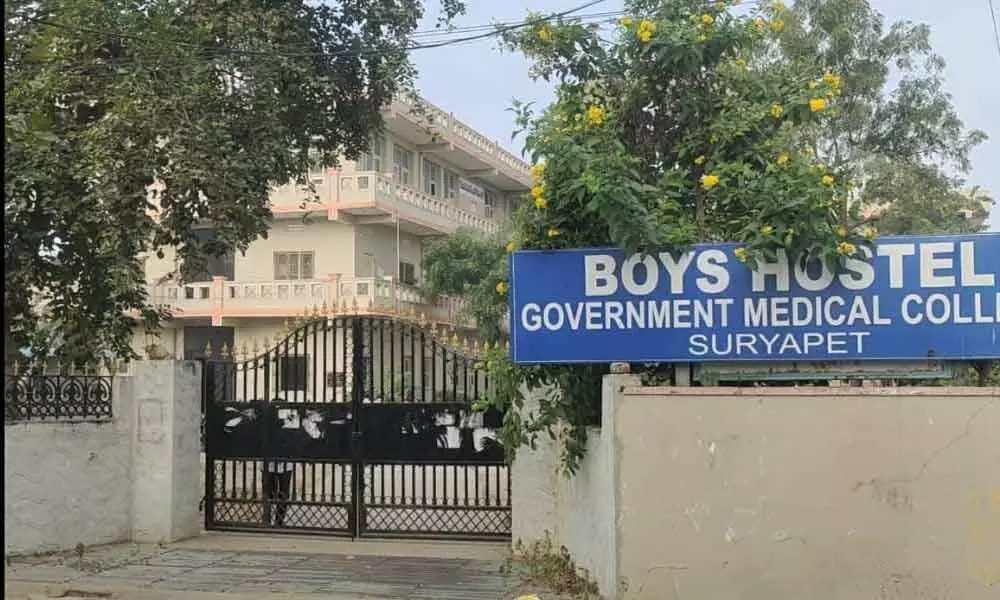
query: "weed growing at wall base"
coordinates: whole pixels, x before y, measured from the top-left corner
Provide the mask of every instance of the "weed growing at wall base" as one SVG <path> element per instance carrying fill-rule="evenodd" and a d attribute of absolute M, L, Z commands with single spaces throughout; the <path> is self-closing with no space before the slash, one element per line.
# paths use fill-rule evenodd
<path fill-rule="evenodd" d="M 549 532 L 545 531 L 543 537 L 526 545 L 521 539 L 516 542 L 513 550 L 505 559 L 501 567 L 501 574 L 519 576 L 524 588 L 538 588 L 577 599 L 586 600 L 599 598 L 598 586 L 586 569 L 578 568 L 565 545 L 556 547 Z M 522 597 L 530 599 L 531 595 Z"/>

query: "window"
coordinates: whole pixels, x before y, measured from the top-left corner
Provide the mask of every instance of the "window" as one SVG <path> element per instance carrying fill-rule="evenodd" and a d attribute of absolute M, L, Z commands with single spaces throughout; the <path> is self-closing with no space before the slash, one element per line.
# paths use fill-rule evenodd
<path fill-rule="evenodd" d="M 274 252 L 274 280 L 302 280 L 314 278 L 314 252 Z"/>
<path fill-rule="evenodd" d="M 423 158 L 422 164 L 423 168 L 423 192 L 431 196 L 437 196 L 441 195 L 442 169 L 440 165 Z"/>
<path fill-rule="evenodd" d="M 399 262 L 399 278 L 401 283 L 412 285 L 416 284 L 415 267 L 413 263 L 405 262 Z"/>
<path fill-rule="evenodd" d="M 460 183 L 459 182 L 460 178 L 455 174 L 451 172 L 445 171 L 444 176 L 444 197 L 450 199 L 454 199 L 458 197 Z"/>
<path fill-rule="evenodd" d="M 362 171 L 371 171 L 382 172 L 382 158 L 385 153 L 385 141 L 383 137 L 377 135 L 371 140 L 369 151 L 361 154 L 358 160 L 358 169 Z"/>
<path fill-rule="evenodd" d="M 413 157 L 412 153 L 397 145 L 393 145 L 393 173 L 397 184 L 410 185 L 410 173 L 412 169 L 413 161 Z"/>
<path fill-rule="evenodd" d="M 278 372 L 278 388 L 282 391 L 306 391 L 307 387 L 307 356 L 283 356 L 279 357 Z"/>
<path fill-rule="evenodd" d="M 495 211 L 496 199 L 496 195 L 492 192 L 488 190 L 485 190 L 484 201 L 484 216 L 488 218 L 493 218 Z"/>

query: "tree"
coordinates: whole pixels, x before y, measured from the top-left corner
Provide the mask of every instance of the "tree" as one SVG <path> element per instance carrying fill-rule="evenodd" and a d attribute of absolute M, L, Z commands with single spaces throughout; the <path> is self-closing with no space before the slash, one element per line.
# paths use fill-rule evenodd
<path fill-rule="evenodd" d="M 425 291 L 428 296 L 446 295 L 465 298 L 470 313 L 476 316 L 481 335 L 494 340 L 502 336 L 501 324 L 504 317 L 504 306 L 496 301 L 493 293 L 483 293 L 483 280 L 498 281 L 505 276 L 504 264 L 506 255 L 502 243 L 493 238 L 485 238 L 477 231 L 460 230 L 442 241 L 431 243 L 423 257 L 425 269 Z"/>
<path fill-rule="evenodd" d="M 367 146 L 370 135 L 381 127 L 380 109 L 412 82 L 413 68 L 407 59 L 410 37 L 422 14 L 421 0 L 365 0 L 328 4 L 300 0 L 196 2 L 183 1 L 5 0 L 5 343 L 43 348 L 78 364 L 103 353 L 133 358 L 130 342 L 134 316 L 154 330 L 166 315 L 150 303 L 144 279 L 143 257 L 176 246 L 185 277 L 204 267 L 206 257 L 246 247 L 268 229 L 268 191 L 291 180 L 307 186 L 306 172 L 317 163 L 333 165 L 340 156 L 354 157 Z M 211 242 L 198 241 L 193 227 L 209 223 L 219 235 Z M 460 0 L 441 0 L 446 19 L 463 10 Z"/>
<path fill-rule="evenodd" d="M 929 26 L 901 21 L 887 27 L 881 14 L 872 9 L 868 0 L 797 0 L 787 13 L 787 25 L 779 37 L 782 53 L 791 61 L 837 73 L 843 80 L 843 92 L 836 110 L 814 134 L 814 144 L 821 159 L 844 173 L 850 171 L 860 184 L 853 197 L 864 207 L 879 209 L 871 214 L 884 233 L 960 233 L 983 230 L 986 218 L 978 219 L 984 208 L 984 200 L 962 192 L 963 178 L 970 171 L 970 151 L 987 138 L 983 131 L 967 131 L 943 85 L 944 60 L 932 51 Z"/>
<path fill-rule="evenodd" d="M 897 163 L 887 160 L 869 163 L 864 195 L 867 215 L 878 224 L 878 228 L 886 233 L 910 234 L 961 233 L 976 233 L 984 230 L 993 200 L 977 189 L 961 190 L 961 182 L 948 177 L 935 167 L 907 162 Z"/>
<path fill-rule="evenodd" d="M 809 139 L 837 109 L 843 81 L 837 73 L 783 58 L 777 40 L 789 15 L 781 4 L 768 4 L 743 17 L 731 12 L 724 1 L 709 5 L 701 0 L 630 0 L 613 40 L 605 40 L 600 30 L 571 20 L 535 18 L 530 27 L 506 34 L 506 44 L 533 59 L 536 76 L 557 81 L 555 102 L 539 115 L 519 106 L 519 121 L 526 132 L 526 147 L 534 162 L 535 187 L 514 216 L 508 251 L 615 245 L 634 252 L 665 248 L 676 251 L 698 241 L 741 241 L 738 257 L 752 267 L 759 258 L 773 258 L 778 248 L 836 264 L 859 255 L 874 234 L 845 201 L 849 188 L 841 172 L 817 159 Z M 518 410 L 507 411 L 503 437 L 509 450 L 532 441 L 537 434 L 559 422 L 568 425 L 563 463 L 572 472 L 585 448 L 587 428 L 600 414 L 600 378 L 607 366 L 545 366 L 522 368 L 511 364 L 503 347 L 487 352 L 485 363 L 491 375 L 488 402 L 499 409 L 522 406 L 521 385 L 552 390 L 537 414 L 524 419 Z M 470 288 L 478 322 L 495 320 L 507 302 L 506 258 L 461 283 Z M 444 281 L 437 257 L 462 256 L 468 241 L 458 238 L 441 241 L 427 264 L 432 285 L 461 286 Z M 475 249 L 476 256 L 489 256 L 485 241 Z"/>

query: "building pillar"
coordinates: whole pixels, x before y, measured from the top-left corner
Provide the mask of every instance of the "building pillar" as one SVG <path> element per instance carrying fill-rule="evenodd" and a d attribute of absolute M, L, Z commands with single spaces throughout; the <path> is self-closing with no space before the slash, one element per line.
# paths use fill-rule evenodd
<path fill-rule="evenodd" d="M 202 381 L 200 363 L 196 361 L 139 361 L 134 364 L 133 385 L 134 424 L 132 462 L 132 540 L 141 543 L 166 543 L 198 535 L 201 530 L 199 507 L 203 494 L 200 483 L 201 479 L 200 442 Z"/>
<path fill-rule="evenodd" d="M 212 281 L 212 291 L 211 295 L 212 299 L 211 323 L 214 328 L 222 325 L 222 318 L 224 307 L 226 288 L 225 284 L 226 278 L 222 276 L 213 276 Z"/>
<path fill-rule="evenodd" d="M 326 278 L 327 282 L 327 295 L 329 304 L 336 310 L 339 306 L 340 294 L 340 283 L 341 275 L 338 273 L 329 273 Z"/>

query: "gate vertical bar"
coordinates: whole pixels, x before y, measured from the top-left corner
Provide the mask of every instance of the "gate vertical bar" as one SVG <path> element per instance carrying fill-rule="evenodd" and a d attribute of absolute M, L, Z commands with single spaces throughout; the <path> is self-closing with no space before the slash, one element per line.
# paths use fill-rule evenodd
<path fill-rule="evenodd" d="M 268 468 L 268 462 L 271 458 L 269 439 L 274 420 L 271 409 L 270 386 L 270 362 L 272 355 L 270 349 L 265 349 L 261 357 L 263 369 L 263 396 L 262 417 L 263 421 L 261 441 L 261 447 L 263 458 L 261 467 L 263 500 L 263 519 L 265 528 L 271 528 L 272 504 L 271 499 L 276 494 L 272 488 L 272 480 Z"/>
<path fill-rule="evenodd" d="M 362 414 L 366 371 L 365 367 L 363 317 L 355 315 L 350 319 L 352 342 L 351 350 L 352 372 L 352 412 L 354 416 L 352 423 L 352 442 L 351 447 L 352 457 L 351 480 L 352 508 L 350 515 L 349 529 L 353 538 L 359 538 L 364 526 L 364 476 Z"/>

